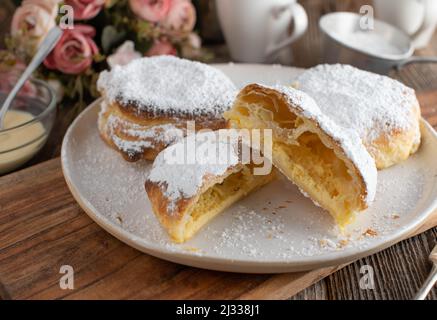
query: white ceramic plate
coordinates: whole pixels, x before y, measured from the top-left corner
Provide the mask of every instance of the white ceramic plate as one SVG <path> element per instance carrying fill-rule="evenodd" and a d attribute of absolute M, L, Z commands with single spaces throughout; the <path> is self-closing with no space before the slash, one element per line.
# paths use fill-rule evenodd
<path fill-rule="evenodd" d="M 329 214 L 317 207 L 300 193 L 294 185 L 284 179 L 279 179 L 246 198 L 221 214 L 189 241 L 184 244 L 172 244 L 154 216 L 143 185 L 152 163 L 144 161 L 136 163 L 126 163 L 117 152 L 107 147 L 100 139 L 96 126 L 96 122 L 99 105 L 98 101 L 88 107 L 73 123 L 65 136 L 62 148 L 62 164 L 65 177 L 73 196 L 92 219 L 118 239 L 146 253 L 178 263 L 209 269 L 238 272 L 271 273 L 299 271 L 340 264 L 368 255 L 391 245 L 418 227 L 437 206 L 437 136 L 431 127 L 423 121 L 423 142 L 419 151 L 403 163 L 379 173 L 378 189 L 375 203 L 365 212 L 359 215 L 358 219 L 343 235 L 339 234 Z M 252 82 L 291 84 L 300 69 L 274 66 L 229 64 L 216 66 L 227 74 L 239 86 Z"/>

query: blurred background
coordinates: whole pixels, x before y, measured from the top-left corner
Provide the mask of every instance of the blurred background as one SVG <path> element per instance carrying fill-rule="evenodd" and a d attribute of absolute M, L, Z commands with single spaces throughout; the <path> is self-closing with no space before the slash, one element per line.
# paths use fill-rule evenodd
<path fill-rule="evenodd" d="M 77 40 L 81 30 L 64 32 L 73 41 L 61 41 L 57 46 L 61 52 L 70 52 L 67 47 L 73 42 L 72 55 L 46 61 L 34 76 L 49 82 L 57 94 L 58 110 L 53 130 L 42 152 L 29 165 L 58 156 L 63 135 L 74 117 L 98 96 L 94 86 L 100 71 L 116 64 L 124 64 L 135 58 L 163 54 L 174 54 L 185 58 L 203 61 L 208 63 L 245 62 L 279 63 L 304 68 L 311 67 L 324 62 L 325 46 L 319 24 L 320 18 L 329 13 L 343 11 L 364 14 L 362 9 L 374 6 L 376 19 L 385 12 L 387 22 L 405 24 L 407 29 L 411 26 L 412 37 L 423 21 L 428 15 L 428 39 L 413 54 L 420 56 L 437 56 L 437 35 L 434 31 L 437 21 L 437 0 L 229 0 L 94 0 L 90 1 L 76 0 L 0 0 L 0 90 L 7 92 L 34 53 L 35 46 L 29 49 L 28 45 L 35 39 L 28 36 L 40 31 L 39 38 L 46 30 L 40 30 L 60 20 L 59 12 L 44 25 L 40 18 L 52 15 L 50 11 L 66 2 L 75 8 L 74 22 L 87 25 L 92 31 L 92 35 L 86 35 L 86 43 Z M 391 69 L 389 75 L 421 92 L 431 92 L 437 89 L 437 64 L 411 64 L 399 70 Z M 272 44 L 285 42 L 285 46 L 270 59 L 264 59 L 258 55 Z M 93 55 L 85 58 L 82 53 L 91 48 Z M 40 15 L 36 15 L 31 5 L 36 5 Z M 15 28 L 11 31 L 12 19 L 16 19 Z M 272 5 L 283 9 L 272 12 Z M 268 21 L 266 11 L 275 22 Z M 41 8 L 41 4 L 48 5 L 51 9 Z M 292 40 L 288 45 L 285 40 L 291 36 Z"/>
<path fill-rule="evenodd" d="M 283 59 L 278 62 L 285 64 L 291 64 L 298 67 L 307 68 L 315 65 L 321 62 L 323 51 L 323 44 L 321 40 L 321 33 L 318 25 L 320 17 L 330 12 L 345 11 L 359 13 L 360 8 L 364 5 L 373 5 L 373 0 L 298 0 L 305 10 L 308 16 L 308 27 L 303 36 L 280 52 Z M 209 49 L 213 57 L 210 62 L 226 62 L 232 60 L 229 53 L 229 49 L 226 45 L 218 15 L 216 2 L 225 1 L 227 0 L 191 0 L 196 9 L 197 18 L 195 27 L 195 31 L 200 35 L 203 46 Z M 21 4 L 22 0 L 2 0 L 0 4 L 0 49 L 5 47 L 4 40 L 10 29 L 11 19 L 13 15 L 15 8 Z M 408 71 L 420 72 L 423 76 L 425 83 L 418 82 L 414 84 L 419 87 L 422 85 L 429 87 L 430 83 L 437 83 L 437 69 L 436 65 L 430 65 L 417 65 L 406 68 L 405 72 L 398 76 L 408 78 Z M 429 42 L 428 46 L 418 51 L 419 55 L 433 55 L 437 50 L 437 37 L 435 33 L 433 37 Z M 293 23 L 290 23 L 289 32 L 292 33 L 293 29 Z M 245 17 L 241 17 L 242 20 L 250 18 Z M 126 0 L 111 0 L 114 1 L 128 1 Z"/>

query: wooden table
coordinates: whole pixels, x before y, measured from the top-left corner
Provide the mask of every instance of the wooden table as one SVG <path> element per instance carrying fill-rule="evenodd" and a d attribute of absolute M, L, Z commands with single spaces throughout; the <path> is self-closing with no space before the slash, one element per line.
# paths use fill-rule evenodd
<path fill-rule="evenodd" d="M 342 268 L 336 267 L 311 272 L 279 275 L 249 275 L 215 272 L 186 267 L 161 260 L 141 253 L 125 245 L 105 232 L 89 219 L 72 198 L 62 177 L 59 158 L 60 144 L 68 124 L 65 120 L 66 110 L 60 112 L 59 119 L 48 143 L 39 155 L 28 164 L 28 168 L 0 178 L 0 297 L 4 299 L 15 298 L 39 299 L 44 298 L 215 298 L 229 299 L 238 298 L 319 299 L 408 299 L 412 297 L 426 277 L 431 267 L 427 257 L 436 243 L 437 227 L 429 230 L 372 256 L 361 259 Z M 320 55 L 320 42 L 316 23 L 320 15 L 329 11 L 356 9 L 357 1 L 338 1 L 307 0 L 302 1 L 310 16 L 310 27 L 304 38 L 294 45 L 295 66 L 308 67 L 317 63 Z M 392 76 L 417 89 L 424 117 L 437 129 L 437 65 L 413 65 Z M 70 264 L 75 266 L 76 289 L 72 291 L 59 290 L 59 265 Z M 374 267 L 376 286 L 374 290 L 359 290 L 360 268 L 363 264 Z M 430 46 L 417 54 L 424 55 L 437 55 L 437 33 Z M 212 48 L 217 54 L 217 61 L 228 61 L 227 51 L 223 45 Z M 437 299 L 437 289 L 430 293 L 429 299 Z"/>

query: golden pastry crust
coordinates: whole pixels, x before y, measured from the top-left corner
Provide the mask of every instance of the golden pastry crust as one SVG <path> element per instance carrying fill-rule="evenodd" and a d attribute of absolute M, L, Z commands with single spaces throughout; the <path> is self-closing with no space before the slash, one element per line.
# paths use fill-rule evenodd
<path fill-rule="evenodd" d="M 421 113 L 419 104 L 418 103 L 411 106 L 411 122 L 414 124 L 408 128 L 400 129 L 394 129 L 387 133 L 383 133 L 373 140 L 363 140 L 363 143 L 374 159 L 378 169 L 384 169 L 390 167 L 408 159 L 410 155 L 414 154 L 419 149 L 421 141 L 420 124 Z"/>
<path fill-rule="evenodd" d="M 206 123 L 207 122 L 226 122 L 222 116 L 222 113 L 210 112 L 206 110 L 202 113 L 189 113 L 179 112 L 170 109 L 156 110 L 152 110 L 153 108 L 144 107 L 140 108 L 136 102 L 126 102 L 121 99 L 110 100 L 105 93 L 105 90 L 101 88 L 100 93 L 104 100 L 116 111 L 117 115 L 124 119 L 140 125 L 151 125 L 156 122 L 158 124 L 167 122 L 171 120 L 181 122 L 194 120 Z M 228 107 L 223 106 L 223 112 L 231 106 L 226 106 Z M 112 101 L 112 103 L 108 102 Z"/>
<path fill-rule="evenodd" d="M 389 167 L 405 160 L 419 149 L 421 135 L 420 130 L 420 107 L 414 90 L 393 79 L 358 69 L 348 65 L 336 64 L 332 65 L 320 65 L 307 70 L 296 79 L 295 87 L 307 93 L 316 101 L 323 112 L 339 125 L 357 131 L 367 149 L 375 160 L 378 169 L 383 169 Z"/>
<path fill-rule="evenodd" d="M 127 161 L 133 162 L 141 159 L 152 160 L 165 148 L 186 136 L 189 130 L 198 131 L 204 129 L 216 130 L 228 127 L 228 123 L 224 118 L 212 119 L 205 118 L 196 119 L 192 128 L 188 127 L 191 123 L 187 122 L 195 119 L 164 118 L 158 119 L 139 119 L 120 110 L 118 104 L 109 105 L 103 100 L 98 122 L 98 127 L 100 135 L 105 142 L 112 148 L 118 151 L 123 157 Z"/>
<path fill-rule="evenodd" d="M 227 127 L 227 122 L 222 116 L 223 112 L 229 108 L 236 93 L 236 89 L 233 83 L 219 70 L 207 65 L 170 56 L 161 56 L 137 59 L 124 66 L 115 66 L 111 71 L 103 71 L 100 75 L 96 86 L 103 97 L 104 103 L 99 119 L 99 131 L 106 143 L 117 150 L 129 161 L 135 161 L 142 159 L 153 160 L 159 152 L 169 145 L 179 140 L 188 134 L 189 130 L 196 131 L 203 129 L 210 129 L 215 130 Z M 187 128 L 187 122 L 195 119 L 195 128 Z"/>
<path fill-rule="evenodd" d="M 231 153 L 224 163 L 215 164 L 199 159 L 196 154 L 196 163 L 186 164 L 167 163 L 166 156 L 172 153 L 176 154 L 184 148 L 183 140 L 161 152 L 155 160 L 153 167 L 145 183 L 145 188 L 154 213 L 173 241 L 181 243 L 189 239 L 206 224 L 218 214 L 240 199 L 271 181 L 274 177 L 274 172 L 264 175 L 252 175 L 252 163 L 245 164 L 241 162 L 237 149 L 232 146 Z M 211 150 L 217 146 L 221 157 L 225 154 L 230 144 L 224 141 L 214 146 L 215 141 L 213 136 L 210 141 L 214 141 L 208 146 Z M 206 133 L 196 134 L 196 138 L 203 139 Z"/>
<path fill-rule="evenodd" d="M 352 221 L 356 212 L 365 210 L 375 197 L 377 173 L 374 162 L 357 135 L 350 131 L 338 126 L 321 113 L 314 101 L 307 95 L 297 90 L 284 86 L 269 87 L 253 84 L 245 87 L 239 94 L 231 110 L 225 113 L 225 118 L 230 121 L 231 126 L 238 128 L 259 129 L 271 129 L 273 133 L 272 161 L 275 166 L 317 204 L 328 210 L 337 222 L 340 227 L 344 227 Z"/>

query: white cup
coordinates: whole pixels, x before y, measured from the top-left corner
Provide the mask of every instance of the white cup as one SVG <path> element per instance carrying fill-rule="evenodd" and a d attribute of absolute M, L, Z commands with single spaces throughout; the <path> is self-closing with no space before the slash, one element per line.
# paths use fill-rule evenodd
<path fill-rule="evenodd" d="M 274 61 L 280 50 L 288 46 L 305 33 L 308 25 L 308 17 L 303 7 L 294 0 L 216 0 L 216 5 L 221 26 L 230 51 L 231 56 L 234 60 L 242 62 L 263 63 Z M 290 36 L 288 32 L 291 23 L 294 24 L 293 32 Z"/>
<path fill-rule="evenodd" d="M 374 0 L 375 14 L 378 19 L 385 21 L 401 29 L 411 37 L 413 45 L 416 49 L 422 48 L 427 46 L 432 37 L 437 25 L 437 0 Z"/>

